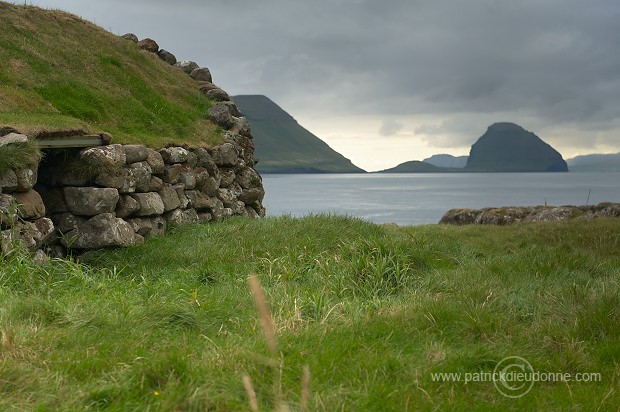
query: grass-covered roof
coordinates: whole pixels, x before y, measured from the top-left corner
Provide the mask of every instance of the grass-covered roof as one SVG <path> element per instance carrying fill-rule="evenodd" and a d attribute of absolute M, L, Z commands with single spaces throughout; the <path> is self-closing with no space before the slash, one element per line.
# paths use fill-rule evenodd
<path fill-rule="evenodd" d="M 94 133 L 107 132 L 113 135 L 115 143 L 140 143 L 153 147 L 161 147 L 167 144 L 209 145 L 218 142 L 217 127 L 207 119 L 208 99 L 198 91 L 194 81 L 180 70 L 162 61 L 154 54 L 139 49 L 137 45 L 76 16 L 57 10 L 46 10 L 31 6 L 19 6 L 0 2 L 0 124 L 14 127 L 25 133 L 31 133 L 41 130 L 82 129 Z"/>

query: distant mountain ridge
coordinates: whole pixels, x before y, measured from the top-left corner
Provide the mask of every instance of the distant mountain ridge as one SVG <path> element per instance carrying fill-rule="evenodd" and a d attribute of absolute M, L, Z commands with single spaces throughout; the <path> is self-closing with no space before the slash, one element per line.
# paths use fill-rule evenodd
<path fill-rule="evenodd" d="M 577 156 L 567 160 L 569 171 L 573 172 L 620 172 L 620 153 L 613 154 L 594 154 Z"/>
<path fill-rule="evenodd" d="M 428 163 L 420 161 L 410 161 L 397 165 L 396 167 L 379 171 L 376 173 L 442 173 L 451 171 L 450 169 L 438 167 Z"/>
<path fill-rule="evenodd" d="M 468 156 L 454 156 L 447 154 L 437 154 L 423 160 L 423 162 L 439 167 L 452 168 L 463 168 L 467 165 Z"/>
<path fill-rule="evenodd" d="M 365 171 L 337 152 L 316 136 L 301 126 L 295 119 L 279 106 L 267 97 L 262 95 L 240 95 L 232 97 L 235 103 L 252 127 L 255 147 L 255 155 L 259 160 L 256 169 L 261 173 L 364 173 Z"/>

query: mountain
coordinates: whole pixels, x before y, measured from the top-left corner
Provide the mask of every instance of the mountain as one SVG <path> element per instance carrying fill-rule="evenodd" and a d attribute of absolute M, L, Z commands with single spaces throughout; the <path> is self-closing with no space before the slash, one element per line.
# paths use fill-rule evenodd
<path fill-rule="evenodd" d="M 568 167 L 571 172 L 620 172 L 620 153 L 614 154 L 594 154 L 578 156 L 567 160 Z"/>
<path fill-rule="evenodd" d="M 504 172 L 565 172 L 569 170 L 561 154 L 534 134 L 513 123 L 495 123 L 488 128 L 485 134 L 480 137 L 472 146 L 465 171 Z"/>
<path fill-rule="evenodd" d="M 259 162 L 256 167 L 260 173 L 364 173 L 365 171 L 357 167 L 349 160 L 331 148 L 319 138 L 298 124 L 296 120 L 280 107 L 266 96 L 260 95 L 241 95 L 233 97 L 234 102 L 251 125 L 254 138 L 255 154 L 258 158 Z"/>
<path fill-rule="evenodd" d="M 378 173 L 437 173 L 450 172 L 453 170 L 450 169 L 438 167 L 428 163 L 420 161 L 408 161 L 397 166 L 393 168 L 388 169 L 377 172 Z"/>
<path fill-rule="evenodd" d="M 464 168 L 467 162 L 468 156 L 460 156 L 456 157 L 448 154 L 437 154 L 423 160 L 423 162 L 439 167 L 448 168 Z"/>

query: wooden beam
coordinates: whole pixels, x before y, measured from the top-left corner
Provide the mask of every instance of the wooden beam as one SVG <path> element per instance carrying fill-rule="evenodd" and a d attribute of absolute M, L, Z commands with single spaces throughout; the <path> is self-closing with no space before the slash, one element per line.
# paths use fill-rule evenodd
<path fill-rule="evenodd" d="M 85 135 L 81 136 L 68 136 L 35 139 L 40 148 L 75 148 L 86 147 L 101 146 L 107 143 L 103 137 L 99 135 Z"/>

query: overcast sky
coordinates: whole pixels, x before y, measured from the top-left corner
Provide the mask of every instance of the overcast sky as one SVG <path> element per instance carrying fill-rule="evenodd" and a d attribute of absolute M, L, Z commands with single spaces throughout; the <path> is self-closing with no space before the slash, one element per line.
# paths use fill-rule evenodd
<path fill-rule="evenodd" d="M 232 94 L 264 94 L 271 98 L 306 127 L 359 166 L 368 170 L 387 168 L 408 160 L 420 160 L 435 153 L 468 154 L 469 147 L 493 121 L 512 121 L 533 132 L 559 150 L 566 159 L 578 154 L 620 151 L 620 0 L 258 0 L 32 0 L 27 4 L 63 9 L 90 20 L 118 35 L 133 31 L 140 38 L 151 37 L 180 60 L 192 60 L 211 69 L 215 83 Z"/>

